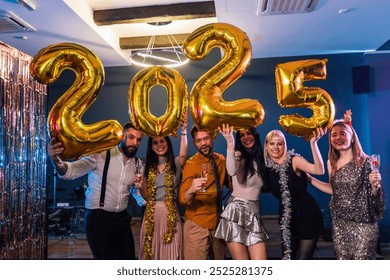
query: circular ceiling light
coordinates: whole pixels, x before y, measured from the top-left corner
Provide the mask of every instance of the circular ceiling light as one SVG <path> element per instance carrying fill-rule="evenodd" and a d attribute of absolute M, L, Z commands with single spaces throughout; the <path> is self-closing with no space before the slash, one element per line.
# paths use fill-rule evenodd
<path fill-rule="evenodd" d="M 155 66 L 153 65 L 159 66 L 172 67 L 172 68 L 181 66 L 188 63 L 189 59 L 185 55 L 183 51 L 176 49 L 163 49 L 159 50 L 155 49 L 153 50 L 140 50 L 135 52 L 131 54 L 130 58 L 130 62 L 135 65 L 143 67 Z"/>

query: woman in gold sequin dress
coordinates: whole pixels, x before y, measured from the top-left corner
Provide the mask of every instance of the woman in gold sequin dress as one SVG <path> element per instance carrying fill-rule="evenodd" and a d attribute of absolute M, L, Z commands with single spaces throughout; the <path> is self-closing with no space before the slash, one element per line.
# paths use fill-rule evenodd
<path fill-rule="evenodd" d="M 330 130 L 329 137 L 328 172 L 330 179 L 330 183 L 325 183 L 314 178 L 311 179 L 312 184 L 321 190 L 332 195 L 330 202 L 330 206 L 332 219 L 332 231 L 334 252 L 337 259 L 352 259 L 356 260 L 369 259 L 375 259 L 379 234 L 379 220 L 383 218 L 385 202 L 384 191 L 381 185 L 381 176 L 379 171 L 372 171 L 370 163 L 371 158 L 363 152 L 357 135 L 350 122 L 342 121 L 336 121 Z"/>

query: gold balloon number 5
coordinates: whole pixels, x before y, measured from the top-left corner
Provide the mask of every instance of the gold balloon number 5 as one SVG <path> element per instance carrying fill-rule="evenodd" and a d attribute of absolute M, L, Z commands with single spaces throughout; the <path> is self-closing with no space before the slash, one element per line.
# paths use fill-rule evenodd
<path fill-rule="evenodd" d="M 68 69 L 73 70 L 76 75 L 75 81 L 72 85 L 58 100 L 49 112 L 48 119 L 48 127 L 50 136 L 55 138 L 63 143 L 64 150 L 62 155 L 64 159 L 76 159 L 82 156 L 103 150 L 116 145 L 120 142 L 123 137 L 123 128 L 117 121 L 113 120 L 102 121 L 87 125 L 82 122 L 81 117 L 95 100 L 104 81 L 104 69 L 99 58 L 89 50 L 81 45 L 70 43 L 61 43 L 59 44 L 51 45 L 41 50 L 33 59 L 30 65 L 30 72 L 33 77 L 41 83 L 48 84 L 53 83 L 61 74 L 63 70 Z"/>
<path fill-rule="evenodd" d="M 323 89 L 316 87 L 303 87 L 303 81 L 323 79 L 326 79 L 326 64 L 327 60 L 313 59 L 308 59 L 284 63 L 277 65 L 275 73 L 278 104 L 282 107 L 287 108 L 308 108 L 313 111 L 313 115 L 309 118 L 305 118 L 299 114 L 289 115 L 282 115 L 279 119 L 279 124 L 290 134 L 302 137 L 307 141 L 312 135 L 312 131 L 319 127 L 331 127 L 335 114 L 335 108 L 331 96 Z"/>

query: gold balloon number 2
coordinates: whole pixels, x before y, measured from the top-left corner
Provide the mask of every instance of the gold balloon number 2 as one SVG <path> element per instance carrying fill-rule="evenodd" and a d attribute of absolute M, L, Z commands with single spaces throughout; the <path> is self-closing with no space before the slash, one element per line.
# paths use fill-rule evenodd
<path fill-rule="evenodd" d="M 192 118 L 194 122 L 199 128 L 214 131 L 223 124 L 227 124 L 232 125 L 236 129 L 246 128 L 252 126 L 257 126 L 263 122 L 265 113 L 263 107 L 257 100 L 247 99 L 243 99 L 232 101 L 225 101 L 222 96 L 223 92 L 238 79 L 240 78 L 249 65 L 251 58 L 252 50 L 250 40 L 243 31 L 232 25 L 224 23 L 216 23 L 203 26 L 194 31 L 184 42 L 183 47 L 187 57 L 193 60 L 202 60 L 213 48 L 218 47 L 223 50 L 224 55 L 220 62 L 213 67 L 198 79 L 193 86 L 190 96 L 190 103 Z"/>
<path fill-rule="evenodd" d="M 98 57 L 89 50 L 82 46 L 71 43 L 62 43 L 49 46 L 41 50 L 33 59 L 30 65 L 30 72 L 33 77 L 41 83 L 48 84 L 53 83 L 61 74 L 63 70 L 68 69 L 73 70 L 76 75 L 75 81 L 69 89 L 59 98 L 50 111 L 48 117 L 48 127 L 50 136 L 63 143 L 64 150 L 62 156 L 65 159 L 76 159 L 82 156 L 103 150 L 113 146 L 119 143 L 123 137 L 123 130 L 121 125 L 115 120 L 100 121 L 93 124 L 87 125 L 82 122 L 81 117 L 96 99 L 98 93 L 104 81 L 104 69 Z"/>

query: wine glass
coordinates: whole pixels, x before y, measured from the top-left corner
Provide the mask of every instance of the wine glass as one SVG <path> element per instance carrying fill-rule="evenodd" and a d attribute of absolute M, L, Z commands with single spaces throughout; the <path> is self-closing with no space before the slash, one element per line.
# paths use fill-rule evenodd
<path fill-rule="evenodd" d="M 201 168 L 201 177 L 206 179 L 207 180 L 209 172 L 209 164 L 207 163 L 202 163 Z M 204 187 L 204 185 L 202 185 L 202 188 L 198 191 L 203 192 L 205 192 L 206 191 Z"/>
<path fill-rule="evenodd" d="M 372 154 L 370 163 L 371 165 L 372 170 L 375 171 L 379 171 L 380 163 L 380 155 L 378 154 Z M 378 183 L 377 181 L 375 185 L 378 189 L 380 186 L 379 181 Z"/>
<path fill-rule="evenodd" d="M 372 170 L 378 171 L 380 166 L 380 155 L 378 154 L 372 154 L 371 159 L 371 164 Z"/>
<path fill-rule="evenodd" d="M 140 179 L 143 175 L 145 169 L 145 165 L 144 164 L 141 160 L 137 160 L 135 166 L 136 170 L 135 171 L 135 177 L 139 178 Z M 135 184 L 133 184 L 137 187 L 139 187 L 139 183 Z"/>

